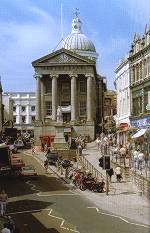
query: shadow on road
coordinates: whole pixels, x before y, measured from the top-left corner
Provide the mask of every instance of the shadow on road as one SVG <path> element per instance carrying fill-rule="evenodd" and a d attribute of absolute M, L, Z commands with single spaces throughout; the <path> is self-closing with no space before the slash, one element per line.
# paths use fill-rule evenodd
<path fill-rule="evenodd" d="M 13 177 L 0 177 L 0 190 L 4 189 L 7 193 L 9 198 L 14 197 L 25 195 L 33 194 L 39 192 L 59 191 L 61 191 L 69 190 L 69 188 L 64 185 L 61 180 L 56 177 L 54 177 L 43 175 L 39 175 L 39 178 L 35 180 L 36 179 L 27 179 L 23 180 L 19 178 Z M 30 183 L 31 185 L 29 185 L 25 182 L 30 181 Z M 34 188 L 32 190 L 32 183 L 34 186 Z"/>
<path fill-rule="evenodd" d="M 10 213 L 19 212 L 27 211 L 36 210 L 44 209 L 53 204 L 52 202 L 39 201 L 35 200 L 18 200 L 20 201 L 16 201 L 10 202 L 8 204 L 7 211 L 10 215 Z"/>

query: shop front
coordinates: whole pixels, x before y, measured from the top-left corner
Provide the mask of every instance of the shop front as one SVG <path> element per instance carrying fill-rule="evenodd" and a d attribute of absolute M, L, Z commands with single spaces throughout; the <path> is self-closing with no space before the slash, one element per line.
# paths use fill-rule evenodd
<path fill-rule="evenodd" d="M 129 127 L 128 123 L 120 123 L 117 128 L 118 129 L 117 132 L 117 144 L 122 145 L 126 145 L 127 141 L 128 137 L 127 139 L 127 134 Z"/>
<path fill-rule="evenodd" d="M 137 128 L 137 131 L 132 135 L 132 139 L 133 139 L 135 144 L 135 148 L 141 150 L 139 151 L 143 151 L 145 154 L 145 155 L 149 156 L 150 150 L 150 116 L 147 116 L 142 118 L 131 120 L 131 123 L 132 127 Z"/>

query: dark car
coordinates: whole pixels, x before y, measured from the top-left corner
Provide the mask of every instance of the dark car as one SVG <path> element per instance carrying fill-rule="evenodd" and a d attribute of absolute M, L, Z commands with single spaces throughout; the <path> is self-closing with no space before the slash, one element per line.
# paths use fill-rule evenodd
<path fill-rule="evenodd" d="M 56 167 L 56 163 L 59 157 L 57 152 L 50 152 L 46 155 L 49 165 L 55 165 Z"/>

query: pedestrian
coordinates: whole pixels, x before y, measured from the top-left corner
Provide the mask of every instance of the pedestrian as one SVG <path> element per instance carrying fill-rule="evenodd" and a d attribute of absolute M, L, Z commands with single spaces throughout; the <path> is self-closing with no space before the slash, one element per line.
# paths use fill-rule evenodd
<path fill-rule="evenodd" d="M 82 147 L 81 143 L 79 143 L 78 148 L 78 155 L 81 156 L 82 154 Z"/>
<path fill-rule="evenodd" d="M 4 216 L 6 212 L 6 208 L 8 201 L 8 196 L 6 192 L 4 191 L 6 190 L 2 190 L 0 194 L 0 204 L 1 216 Z"/>
<path fill-rule="evenodd" d="M 46 172 L 47 174 L 48 166 L 48 160 L 47 158 L 44 162 L 45 173 Z"/>
<path fill-rule="evenodd" d="M 96 141 L 98 152 L 100 149 L 100 144 L 101 140 L 100 142 L 100 137 L 97 137 Z"/>
<path fill-rule="evenodd" d="M 139 151 L 138 158 L 138 168 L 141 172 L 142 174 L 142 168 L 144 164 L 144 157 L 145 157 L 143 152 L 145 151 L 141 151 L 140 153 Z"/>
<path fill-rule="evenodd" d="M 118 166 L 117 166 L 115 171 L 116 175 L 116 178 L 118 182 L 121 182 L 122 177 L 121 168 Z"/>
<path fill-rule="evenodd" d="M 4 222 L 3 226 L 3 230 L 2 228 L 1 233 L 11 233 L 11 232 L 8 227 L 6 222 L 5 224 Z"/>
<path fill-rule="evenodd" d="M 111 181 L 112 176 L 114 173 L 113 168 L 109 168 L 111 169 L 107 169 L 106 171 L 109 177 L 110 183 Z"/>
<path fill-rule="evenodd" d="M 15 225 L 14 221 L 13 220 L 11 217 L 12 216 L 7 216 L 7 228 L 11 231 L 9 232 L 14 233 Z"/>

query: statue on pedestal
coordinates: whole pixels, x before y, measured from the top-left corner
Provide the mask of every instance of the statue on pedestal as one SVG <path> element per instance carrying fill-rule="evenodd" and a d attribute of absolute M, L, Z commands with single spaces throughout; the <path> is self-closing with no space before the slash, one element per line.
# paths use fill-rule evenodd
<path fill-rule="evenodd" d="M 58 106 L 57 111 L 57 122 L 63 122 L 62 111 L 61 106 Z"/>

